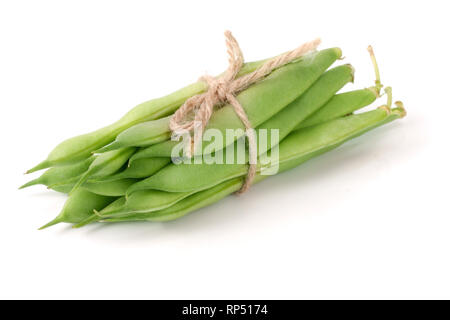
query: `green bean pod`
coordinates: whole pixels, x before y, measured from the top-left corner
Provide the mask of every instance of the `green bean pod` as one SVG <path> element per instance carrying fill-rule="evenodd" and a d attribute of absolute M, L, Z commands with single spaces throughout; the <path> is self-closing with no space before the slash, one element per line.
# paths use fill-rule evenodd
<path fill-rule="evenodd" d="M 99 195 L 119 197 L 120 196 L 124 196 L 131 185 L 135 184 L 139 180 L 135 179 L 121 179 L 117 180 L 109 181 L 96 182 L 86 181 L 82 186 L 82 188 Z"/>
<path fill-rule="evenodd" d="M 119 133 L 136 124 L 146 121 L 158 119 L 167 116 L 171 114 L 190 97 L 202 93 L 207 89 L 207 85 L 203 81 L 199 81 L 164 97 L 151 100 L 138 105 L 128 112 L 118 121 L 110 125 L 95 131 L 68 139 L 56 146 L 50 153 L 46 159 L 31 169 L 26 172 L 29 173 L 50 167 L 65 164 L 75 163 L 89 157 L 92 152 L 112 142 Z M 261 66 L 267 60 L 245 63 L 238 74 L 238 77 L 252 72 Z"/>
<path fill-rule="evenodd" d="M 310 116 L 295 128 L 298 129 L 322 123 L 353 113 L 353 112 L 371 104 L 377 99 L 377 91 L 373 88 L 367 88 L 365 89 L 355 90 L 335 95 L 332 99 L 328 101 L 326 105 L 325 105 Z"/>
<path fill-rule="evenodd" d="M 130 186 L 140 180 L 137 179 L 118 179 L 120 180 L 104 181 L 92 181 L 88 180 L 79 187 L 96 194 L 106 196 L 110 196 L 117 197 L 126 195 L 126 192 Z M 70 193 L 74 186 L 77 180 L 72 183 L 61 184 L 49 186 L 49 188 L 60 192 L 66 193 Z"/>
<path fill-rule="evenodd" d="M 43 184 L 41 185 L 49 186 L 58 184 L 62 184 L 74 178 L 79 176 L 88 170 L 89 166 L 90 166 L 96 157 L 92 156 L 87 159 L 71 165 L 57 167 L 51 168 L 47 170 L 39 177 L 26 183 L 18 188 L 20 189 L 28 187 L 34 185 Z"/>
<path fill-rule="evenodd" d="M 81 186 L 95 193 L 112 196 L 121 195 L 125 195 L 124 187 L 133 185 L 132 181 L 137 182 L 139 178 L 146 178 L 152 175 L 171 162 L 171 158 L 147 158 L 135 161 L 123 171 L 110 175 L 98 177 L 89 177 Z M 70 192 L 80 179 L 82 176 L 81 175 L 64 180 L 46 184 L 50 189 L 61 192 L 66 193 Z M 60 168 L 64 168 L 62 167 L 56 167 L 49 170 Z M 119 186 L 118 191 L 113 187 Z M 104 192 L 101 188 L 105 188 Z"/>
<path fill-rule="evenodd" d="M 167 192 L 156 190 L 145 190 L 131 194 L 126 200 L 120 207 L 116 205 L 109 207 L 104 208 L 101 213 L 101 215 L 111 215 L 122 214 L 125 212 L 148 212 L 155 211 L 169 207 L 192 194 L 196 191 L 190 192 Z"/>
<path fill-rule="evenodd" d="M 280 160 L 280 165 L 279 172 L 285 171 L 297 166 L 310 159 L 333 149 L 339 146 L 345 142 L 379 126 L 387 123 L 399 118 L 403 117 L 405 113 L 403 109 L 394 109 L 388 114 L 385 109 L 377 109 L 375 110 L 334 120 L 323 124 L 308 127 L 291 133 L 280 145 L 280 152 L 283 156 Z M 80 227 L 86 223 L 100 220 L 108 222 L 135 221 L 143 220 L 152 221 L 170 221 L 181 217 L 195 210 L 206 206 L 216 202 L 228 195 L 239 190 L 242 185 L 244 180 L 241 176 L 223 182 L 211 188 L 196 193 L 183 199 L 175 204 L 162 210 L 150 212 L 139 213 L 123 213 L 123 216 L 116 210 L 115 214 L 111 217 L 100 212 L 100 216 L 92 219 L 86 220 L 79 225 Z M 263 180 L 269 176 L 258 175 L 254 181 L 256 183 Z"/>
<path fill-rule="evenodd" d="M 58 216 L 54 219 L 39 229 L 43 229 L 51 226 L 61 222 L 72 223 L 78 223 L 86 219 L 94 214 L 94 210 L 99 211 L 116 199 L 116 197 L 108 197 L 95 194 L 83 189 L 78 189 L 70 195 L 66 201 L 62 210 Z"/>
<path fill-rule="evenodd" d="M 80 178 L 73 188 L 75 190 L 91 177 L 97 177 L 95 178 L 104 177 L 116 173 L 128 160 L 131 155 L 135 152 L 136 148 L 125 148 L 111 151 L 101 154 L 97 157 L 95 159 L 89 167 L 89 168 Z"/>
<path fill-rule="evenodd" d="M 167 165 L 171 162 L 171 158 L 144 158 L 132 162 L 122 171 L 112 175 L 96 179 L 89 179 L 95 181 L 110 181 L 129 178 L 137 179 L 140 178 L 146 178 L 152 175 Z"/>
<path fill-rule="evenodd" d="M 107 145 L 100 149 L 95 151 L 96 153 L 100 153 L 127 147 L 139 147 L 152 145 L 170 139 L 171 133 L 169 126 L 170 117 L 165 117 L 157 120 L 143 122 L 135 125 L 121 132 L 111 144 Z"/>

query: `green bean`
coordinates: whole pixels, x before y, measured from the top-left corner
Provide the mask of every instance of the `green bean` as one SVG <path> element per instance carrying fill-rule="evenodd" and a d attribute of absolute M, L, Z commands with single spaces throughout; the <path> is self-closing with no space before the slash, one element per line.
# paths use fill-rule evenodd
<path fill-rule="evenodd" d="M 111 222 L 140 221 L 168 221 L 177 219 L 193 211 L 214 203 L 237 191 L 241 188 L 244 181 L 244 177 L 238 177 L 221 183 L 211 188 L 197 192 L 183 199 L 169 207 L 156 211 L 125 214 L 118 217 L 111 217 L 104 215 L 85 219 L 74 227 L 81 227 L 90 223 L 98 221 Z M 258 182 L 269 176 L 263 176 L 259 175 L 255 178 L 254 183 Z"/>
<path fill-rule="evenodd" d="M 128 178 L 146 178 L 152 175 L 167 165 L 171 162 L 171 158 L 143 158 L 129 163 L 129 166 L 125 170 L 112 175 L 97 179 L 89 179 L 95 181 L 110 181 Z"/>
<path fill-rule="evenodd" d="M 107 205 L 116 199 L 115 197 L 108 197 L 95 194 L 83 189 L 78 189 L 70 195 L 65 204 L 62 210 L 58 216 L 54 219 L 39 229 L 43 229 L 51 226 L 61 222 L 74 223 L 78 223 L 93 215 L 93 209 L 98 211 L 102 209 Z"/>
<path fill-rule="evenodd" d="M 126 195 L 126 191 L 130 186 L 139 181 L 138 179 L 125 178 L 116 180 L 106 181 L 88 180 L 81 184 L 79 187 L 87 190 L 93 193 L 106 196 L 113 196 L 117 197 Z M 51 185 L 47 188 L 66 193 L 68 193 L 72 190 L 79 180 L 80 177 L 78 177 L 64 183 Z"/>
<path fill-rule="evenodd" d="M 369 105 L 375 101 L 377 97 L 377 92 L 370 88 L 367 88 L 343 93 L 335 95 L 329 102 L 297 126 L 296 129 L 298 129 L 322 123 L 353 113 L 353 112 Z"/>
<path fill-rule="evenodd" d="M 39 184 L 49 186 L 57 184 L 61 184 L 75 177 L 79 176 L 87 170 L 94 160 L 95 158 L 92 156 L 87 159 L 71 165 L 64 166 L 51 168 L 46 171 L 39 177 L 26 183 L 18 188 L 20 189 Z"/>
<path fill-rule="evenodd" d="M 251 86 L 237 95 L 237 98 L 243 107 L 252 125 L 256 127 L 273 116 L 302 94 L 322 75 L 325 70 L 341 56 L 341 50 L 337 48 L 333 48 L 320 51 L 302 58 L 297 61 L 284 66 L 274 71 L 263 80 Z M 227 130 L 244 129 L 244 126 L 231 105 L 227 105 L 214 112 L 209 121 L 206 130 L 211 128 L 218 129 L 225 138 Z M 148 145 L 145 141 L 153 141 L 154 132 L 150 132 L 148 137 L 145 130 L 138 129 L 136 130 L 132 129 L 128 132 L 123 133 L 128 143 L 118 142 L 118 146 L 144 146 Z M 158 145 L 158 148 L 164 148 L 165 152 L 164 156 L 170 156 L 173 146 L 178 144 L 174 141 L 166 141 Z M 203 149 L 207 148 L 210 143 L 203 141 Z M 241 134 L 236 134 L 235 139 L 245 134 L 243 130 Z M 151 122 L 145 126 L 153 127 Z"/>
<path fill-rule="evenodd" d="M 124 170 L 115 174 L 99 177 L 90 177 L 80 185 L 98 194 L 111 195 L 125 195 L 123 189 L 126 185 L 131 184 L 132 181 L 137 182 L 139 178 L 145 178 L 150 176 L 171 162 L 171 158 L 147 158 L 135 161 Z M 75 186 L 82 176 L 80 175 L 70 179 L 66 179 L 62 181 L 57 181 L 52 184 L 45 184 L 51 189 L 62 192 L 67 193 Z M 108 193 L 103 193 L 100 191 L 103 187 L 109 190 L 113 187 L 112 191 L 103 191 Z M 121 188 L 117 192 L 113 186 L 120 184 Z M 49 170 L 60 168 L 64 168 L 62 167 L 56 167 Z M 93 184 L 97 185 L 94 190 Z M 115 181 L 122 181 L 114 184 Z"/>
<path fill-rule="evenodd" d="M 80 175 L 86 171 L 94 160 L 96 158 L 92 156 L 83 161 L 70 165 L 59 167 L 51 168 L 44 172 L 42 175 L 35 179 L 30 181 L 19 187 L 21 189 L 40 184 L 47 186 L 63 183 L 71 179 Z"/>
<path fill-rule="evenodd" d="M 121 148 L 136 146 L 136 147 L 147 146 L 170 139 L 171 133 L 169 126 L 170 116 L 156 120 L 143 122 L 135 125 L 121 132 L 116 138 L 114 142 L 94 152 L 100 153 Z"/>
<path fill-rule="evenodd" d="M 86 181 L 82 186 L 82 188 L 99 195 L 119 197 L 117 196 L 124 196 L 129 187 L 138 181 L 137 179 L 118 179 L 120 180 L 106 181 L 96 182 Z"/>
<path fill-rule="evenodd" d="M 74 191 L 85 182 L 88 178 L 93 177 L 104 177 L 116 173 L 128 160 L 131 155 L 135 152 L 135 148 L 125 148 L 107 152 L 100 155 L 93 161 L 89 168 L 80 178 L 73 188 Z"/>
<path fill-rule="evenodd" d="M 128 195 L 140 190 L 153 189 L 171 192 L 188 192 L 197 191 L 211 186 L 225 180 L 231 179 L 236 172 L 240 172 L 242 168 L 246 168 L 247 164 L 220 165 L 216 166 L 205 163 L 200 164 L 171 164 L 161 170 L 154 175 L 131 186 L 127 193 Z M 295 127 L 299 123 L 328 101 L 340 88 L 353 79 L 353 68 L 347 64 L 330 70 L 326 72 L 301 96 L 281 111 L 260 126 L 257 130 L 275 129 L 279 129 L 279 139 L 281 140 L 289 134 Z M 259 155 L 265 153 L 271 146 L 263 146 L 260 149 Z M 272 141 L 269 137 L 267 141 Z"/>
<path fill-rule="evenodd" d="M 104 209 L 101 213 L 103 215 L 107 215 L 116 213 L 117 211 L 121 212 L 125 211 L 140 212 L 145 212 L 154 211 L 166 208 L 183 199 L 195 192 L 188 193 L 186 192 L 167 192 L 156 190 L 144 190 L 132 194 L 127 198 L 125 203 L 120 207 L 116 206 Z"/>
<path fill-rule="evenodd" d="M 145 121 L 157 119 L 170 115 L 187 99 L 203 92 L 207 89 L 207 86 L 202 80 L 193 84 L 187 86 L 167 96 L 145 102 L 135 107 L 126 114 L 118 121 L 110 125 L 95 131 L 68 139 L 56 146 L 50 153 L 46 159 L 31 169 L 26 172 L 29 173 L 50 167 L 77 162 L 89 157 L 92 152 L 112 142 L 119 133 L 134 125 Z M 241 76 L 252 72 L 261 66 L 267 60 L 245 63 L 237 76 Z"/>
<path fill-rule="evenodd" d="M 93 210 L 94 214 L 87 216 L 84 220 L 80 221 L 72 227 L 76 228 L 98 221 L 100 218 L 99 212 L 97 212 L 101 210 Z M 113 210 L 119 209 L 124 206 L 125 202 L 126 202 L 125 197 L 120 197 L 115 200 L 103 208 L 102 210 L 115 211 Z"/>
<path fill-rule="evenodd" d="M 314 157 L 336 148 L 345 142 L 379 126 L 387 123 L 404 116 L 404 109 L 392 109 L 390 114 L 384 109 L 379 109 L 330 121 L 319 125 L 311 126 L 291 133 L 280 145 L 280 154 L 285 155 L 280 163 L 279 173 L 297 166 L 302 163 Z M 130 213 L 117 217 L 119 207 L 116 207 L 115 213 L 116 217 L 109 217 L 101 212 L 100 216 L 85 222 L 92 222 L 100 219 L 107 222 L 134 221 L 138 220 L 159 221 L 167 221 L 179 218 L 195 210 L 216 202 L 228 195 L 239 190 L 244 180 L 241 176 L 224 182 L 211 188 L 201 191 L 183 199 L 175 204 L 162 210 L 142 213 Z M 258 175 L 254 181 L 256 183 L 263 180 L 269 176 Z M 84 225 L 83 221 L 79 226 Z"/>

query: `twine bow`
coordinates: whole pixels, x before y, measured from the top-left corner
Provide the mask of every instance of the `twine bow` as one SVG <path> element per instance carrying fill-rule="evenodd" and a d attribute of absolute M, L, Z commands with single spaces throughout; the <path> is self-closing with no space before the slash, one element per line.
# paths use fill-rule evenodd
<path fill-rule="evenodd" d="M 229 30 L 225 34 L 229 65 L 227 70 L 221 77 L 217 78 L 207 75 L 200 78 L 200 81 L 204 81 L 208 84 L 208 89 L 205 93 L 199 94 L 188 99 L 185 102 L 175 113 L 172 117 L 169 124 L 170 128 L 174 135 L 182 135 L 186 130 L 190 132 L 194 131 L 194 147 L 202 138 L 203 132 L 214 110 L 214 106 L 228 103 L 233 107 L 235 112 L 244 125 L 249 143 L 249 167 L 246 179 L 242 187 L 237 193 L 242 193 L 248 190 L 256 173 L 257 153 L 255 133 L 245 111 L 235 95 L 257 81 L 262 79 L 276 69 L 292 61 L 317 48 L 320 43 L 320 38 L 306 43 L 295 49 L 267 61 L 261 67 L 249 74 L 236 78 L 244 62 L 243 55 L 238 43 Z"/>

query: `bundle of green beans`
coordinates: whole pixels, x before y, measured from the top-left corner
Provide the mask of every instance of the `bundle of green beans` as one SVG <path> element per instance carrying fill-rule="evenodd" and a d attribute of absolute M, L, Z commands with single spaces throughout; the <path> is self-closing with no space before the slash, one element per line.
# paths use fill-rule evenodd
<path fill-rule="evenodd" d="M 248 170 L 248 151 L 244 156 L 243 163 L 208 163 L 184 162 L 180 164 L 172 162 L 173 151 L 179 142 L 170 140 L 169 118 L 185 100 L 206 90 L 206 84 L 199 81 L 165 97 L 149 101 L 135 107 L 116 123 L 87 134 L 68 139 L 57 146 L 44 161 L 28 171 L 33 172 L 41 169 L 48 168 L 41 176 L 25 184 L 21 188 L 42 184 L 53 190 L 69 194 L 61 213 L 43 228 L 62 222 L 72 223 L 76 228 L 97 221 L 108 222 L 133 221 L 167 221 L 181 217 L 190 212 L 213 203 L 241 189 Z M 377 79 L 374 87 L 342 93 L 337 92 L 354 79 L 354 68 L 348 64 L 330 68 L 343 55 L 338 47 L 311 53 L 274 71 L 265 78 L 239 93 L 237 97 L 256 131 L 267 130 L 270 139 L 271 129 L 278 129 L 279 144 L 259 148 L 258 153 L 257 173 L 254 184 L 270 176 L 263 173 L 269 168 L 261 160 L 276 147 L 279 153 L 276 164 L 280 173 L 300 164 L 372 129 L 404 116 L 405 112 L 400 102 L 392 109 L 391 88 L 385 88 L 388 98 L 387 104 L 375 110 L 354 114 L 354 112 L 371 104 L 380 96 L 381 85 L 377 66 L 373 56 Z M 226 105 L 216 109 L 205 129 L 217 129 L 225 137 L 226 130 L 234 129 L 236 133 L 232 142 L 224 139 L 220 148 L 211 149 L 212 142 L 204 140 L 201 149 L 196 151 L 194 158 L 213 153 L 216 158 L 226 157 L 226 150 L 235 149 L 245 138 L 243 125 L 231 106 Z M 264 61 L 244 64 L 238 77 L 256 70 Z"/>

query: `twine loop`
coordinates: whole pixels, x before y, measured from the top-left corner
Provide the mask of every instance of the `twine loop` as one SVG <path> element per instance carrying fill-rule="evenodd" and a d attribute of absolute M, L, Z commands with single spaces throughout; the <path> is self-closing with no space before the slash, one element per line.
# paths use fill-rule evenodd
<path fill-rule="evenodd" d="M 229 65 L 224 74 L 218 78 L 207 75 L 201 76 L 200 81 L 206 82 L 208 86 L 208 90 L 204 93 L 192 97 L 186 100 L 184 104 L 175 112 L 170 121 L 169 125 L 171 130 L 174 135 L 182 135 L 184 131 L 194 132 L 193 146 L 195 147 L 202 138 L 204 130 L 214 110 L 214 106 L 228 103 L 233 107 L 235 112 L 242 122 L 246 130 L 246 134 L 249 142 L 249 167 L 246 179 L 242 187 L 238 193 L 244 193 L 251 185 L 256 173 L 257 152 L 256 143 L 256 137 L 252 126 L 245 111 L 235 95 L 245 89 L 250 85 L 262 79 L 276 69 L 292 61 L 317 48 L 320 43 L 320 39 L 313 40 L 302 45 L 296 49 L 283 54 L 267 61 L 262 66 L 251 73 L 238 78 L 236 78 L 244 63 L 244 58 L 238 43 L 229 30 L 225 34 Z M 189 155 L 194 154 L 192 148 L 188 149 Z"/>

